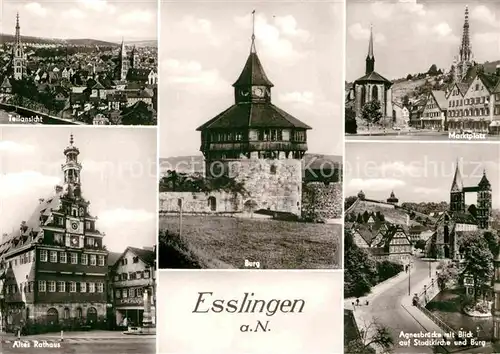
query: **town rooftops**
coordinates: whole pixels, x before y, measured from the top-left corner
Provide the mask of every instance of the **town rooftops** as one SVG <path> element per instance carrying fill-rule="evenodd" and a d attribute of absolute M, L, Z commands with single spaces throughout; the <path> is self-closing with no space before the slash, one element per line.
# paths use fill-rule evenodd
<path fill-rule="evenodd" d="M 446 98 L 446 94 L 445 91 L 439 90 L 433 90 L 431 93 L 439 107 L 442 111 L 443 111 L 447 110 L 448 106 L 448 102 Z"/>

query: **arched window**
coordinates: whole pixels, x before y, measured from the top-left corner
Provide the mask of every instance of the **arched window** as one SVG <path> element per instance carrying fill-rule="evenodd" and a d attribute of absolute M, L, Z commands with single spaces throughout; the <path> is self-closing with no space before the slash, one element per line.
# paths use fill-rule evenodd
<path fill-rule="evenodd" d="M 87 322 L 90 323 L 96 323 L 97 321 L 97 312 L 96 308 L 92 307 L 90 307 L 87 311 Z"/>
<path fill-rule="evenodd" d="M 70 309 L 66 307 L 64 310 L 64 319 L 66 320 L 70 319 Z"/>
<path fill-rule="evenodd" d="M 366 102 L 366 89 L 364 85 L 362 86 L 361 87 L 361 103 L 363 106 Z"/>
<path fill-rule="evenodd" d="M 379 97 L 378 92 L 379 94 L 378 88 L 377 86 L 373 86 L 372 89 L 372 101 L 377 100 L 379 100 Z"/>
<path fill-rule="evenodd" d="M 82 310 L 81 308 L 77 308 L 76 311 L 76 317 L 80 319 L 83 317 Z"/>
<path fill-rule="evenodd" d="M 54 325 L 58 324 L 59 319 L 58 318 L 58 313 L 57 309 L 53 308 L 50 308 L 47 312 L 47 321 L 49 325 Z"/>
<path fill-rule="evenodd" d="M 216 211 L 217 206 L 217 202 L 215 197 L 211 196 L 208 199 L 208 206 L 209 206 L 211 211 Z"/>

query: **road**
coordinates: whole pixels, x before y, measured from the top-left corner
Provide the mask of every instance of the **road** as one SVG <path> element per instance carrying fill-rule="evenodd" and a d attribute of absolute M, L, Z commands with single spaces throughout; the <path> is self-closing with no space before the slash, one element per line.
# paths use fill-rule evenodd
<path fill-rule="evenodd" d="M 359 307 L 356 311 L 362 311 L 367 313 L 362 315 L 368 325 L 370 317 L 390 330 L 395 342 L 394 353 L 418 353 L 422 354 L 429 353 L 433 353 L 431 349 L 423 347 L 403 347 L 399 346 L 399 335 L 401 330 L 407 333 L 416 333 L 424 330 L 420 324 L 400 305 L 404 297 L 408 297 L 408 278 L 403 278 L 398 282 L 389 287 L 387 287 L 380 292 L 370 297 L 370 302 L 368 306 L 364 305 Z M 415 258 L 410 278 L 410 286 L 429 278 L 428 263 Z M 414 291 L 410 289 L 413 296 Z"/>

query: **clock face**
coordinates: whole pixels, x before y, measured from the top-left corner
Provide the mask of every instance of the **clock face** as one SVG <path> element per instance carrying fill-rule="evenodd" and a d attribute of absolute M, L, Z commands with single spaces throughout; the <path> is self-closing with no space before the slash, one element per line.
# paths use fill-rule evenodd
<path fill-rule="evenodd" d="M 76 237 L 72 237 L 71 240 L 71 245 L 73 246 L 77 246 L 79 242 L 78 238 Z"/>
<path fill-rule="evenodd" d="M 249 94 L 250 93 L 246 90 L 240 90 L 240 95 L 244 97 L 248 96 Z"/>
<path fill-rule="evenodd" d="M 258 87 L 256 88 L 254 88 L 253 91 L 254 95 L 258 97 L 263 97 L 264 95 L 264 90 L 262 88 Z"/>
<path fill-rule="evenodd" d="M 71 229 L 74 230 L 78 230 L 79 226 L 79 223 L 75 221 L 72 221 L 71 224 Z"/>

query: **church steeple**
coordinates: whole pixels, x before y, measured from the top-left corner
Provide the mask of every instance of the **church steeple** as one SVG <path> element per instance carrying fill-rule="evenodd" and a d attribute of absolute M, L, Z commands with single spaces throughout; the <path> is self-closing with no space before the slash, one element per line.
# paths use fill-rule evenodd
<path fill-rule="evenodd" d="M 451 188 L 450 193 L 450 211 L 455 212 L 465 212 L 465 196 L 463 184 L 461 174 L 460 172 L 458 159 L 457 159 L 454 177 Z"/>
<path fill-rule="evenodd" d="M 25 68 L 25 59 L 21 40 L 19 18 L 19 13 L 17 13 L 16 16 L 15 39 L 14 44 L 12 50 L 12 61 L 14 80 L 21 80 L 25 74 L 26 69 Z"/>
<path fill-rule="evenodd" d="M 471 51 L 470 45 L 469 24 L 469 14 L 468 5 L 466 5 L 465 10 L 465 16 L 463 28 L 463 33 L 460 51 L 460 61 L 470 61 L 472 52 Z"/>
<path fill-rule="evenodd" d="M 65 194 L 72 197 L 80 198 L 80 175 L 82 166 L 78 161 L 78 157 L 80 152 L 78 148 L 74 145 L 74 138 L 72 133 L 70 136 L 69 144 L 64 150 L 64 154 L 66 157 L 65 163 L 61 166 L 64 176 L 64 186 Z"/>
<path fill-rule="evenodd" d="M 129 60 L 127 56 L 126 47 L 124 42 L 124 38 L 122 36 L 122 41 L 120 49 L 119 58 L 119 80 L 126 80 L 127 74 L 128 74 L 129 64 Z"/>
<path fill-rule="evenodd" d="M 373 27 L 374 26 L 370 25 L 370 36 L 369 40 L 368 53 L 366 59 L 366 74 L 370 74 L 370 73 L 374 72 L 374 68 L 375 62 L 373 46 Z"/>
<path fill-rule="evenodd" d="M 271 98 L 271 88 L 274 86 L 265 73 L 262 65 L 256 51 L 255 40 L 255 9 L 252 13 L 253 29 L 252 31 L 250 53 L 244 67 L 239 77 L 233 85 L 235 89 L 235 100 L 237 104 L 256 102 L 269 102 Z"/>
<path fill-rule="evenodd" d="M 16 15 L 16 19 L 15 36 L 15 42 L 16 44 L 20 44 L 21 40 L 20 35 L 20 30 L 19 17 L 19 13 L 17 13 Z"/>

